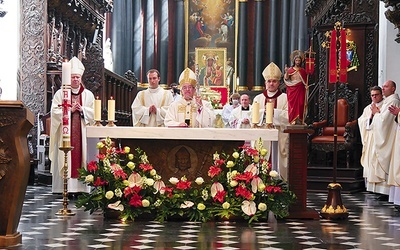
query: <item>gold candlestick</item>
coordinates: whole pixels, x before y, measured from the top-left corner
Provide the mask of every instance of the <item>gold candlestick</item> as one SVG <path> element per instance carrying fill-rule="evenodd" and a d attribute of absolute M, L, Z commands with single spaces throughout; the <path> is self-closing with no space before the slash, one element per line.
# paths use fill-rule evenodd
<path fill-rule="evenodd" d="M 59 210 L 56 214 L 56 215 L 65 216 L 72 216 L 76 214 L 69 209 L 68 208 L 68 182 L 67 184 L 68 178 L 67 180 L 68 174 L 68 152 L 72 150 L 74 148 L 70 146 L 62 146 L 64 147 L 60 147 L 59 149 L 64 152 L 64 157 L 63 176 L 63 182 L 64 186 L 63 195 L 63 208 Z"/>

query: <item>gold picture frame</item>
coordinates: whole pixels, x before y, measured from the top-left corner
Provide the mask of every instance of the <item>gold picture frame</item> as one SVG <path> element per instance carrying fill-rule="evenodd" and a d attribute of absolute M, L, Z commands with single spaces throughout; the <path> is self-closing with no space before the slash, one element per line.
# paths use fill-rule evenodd
<path fill-rule="evenodd" d="M 200 86 L 217 88 L 222 87 L 227 88 L 226 78 L 227 60 L 227 48 L 195 48 L 195 72 L 198 78 L 198 83 Z"/>

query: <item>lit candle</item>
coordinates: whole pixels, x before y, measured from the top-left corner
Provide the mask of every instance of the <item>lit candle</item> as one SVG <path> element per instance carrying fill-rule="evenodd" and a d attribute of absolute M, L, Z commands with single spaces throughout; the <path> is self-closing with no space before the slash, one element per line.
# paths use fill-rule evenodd
<path fill-rule="evenodd" d="M 258 102 L 254 102 L 252 105 L 252 123 L 254 124 L 258 124 L 260 119 L 260 114 L 259 110 L 260 108 L 260 104 Z"/>
<path fill-rule="evenodd" d="M 63 62 L 62 65 L 62 85 L 71 85 L 71 63 L 69 62 Z"/>
<path fill-rule="evenodd" d="M 272 124 L 273 122 L 273 118 L 274 102 L 272 101 L 267 101 L 266 106 L 266 124 Z"/>
<path fill-rule="evenodd" d="M 240 82 L 240 78 L 238 76 L 237 78 L 237 87 L 239 87 Z"/>
<path fill-rule="evenodd" d="M 98 96 L 97 96 L 94 102 L 94 120 L 96 121 L 100 121 L 101 119 L 101 101 Z"/>
<path fill-rule="evenodd" d="M 109 100 L 108 101 L 108 121 L 114 121 L 115 119 L 115 101 L 112 96 L 111 96 Z"/>

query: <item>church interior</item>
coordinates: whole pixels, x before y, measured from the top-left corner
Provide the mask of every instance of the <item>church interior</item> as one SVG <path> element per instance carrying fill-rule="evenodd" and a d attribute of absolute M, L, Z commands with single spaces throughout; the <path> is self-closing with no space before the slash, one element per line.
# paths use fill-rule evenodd
<path fill-rule="evenodd" d="M 397 56 L 400 52 L 400 7 L 398 1 L 382 0 L 171 0 L 45 0 L 29 1 L 0 0 L 0 52 L 3 56 L 0 61 L 0 190 L 5 198 L 0 209 L 0 249 L 400 249 L 400 217 L 399 206 L 382 195 L 367 190 L 364 169 L 360 162 L 363 146 L 357 120 L 371 102 L 370 89 L 374 86 L 381 86 L 388 80 L 398 81 Z M 149 87 L 147 73 L 149 69 L 158 69 L 160 78 L 160 86 L 169 91 L 179 80 L 180 73 L 187 67 L 196 73 L 201 96 L 212 103 L 218 118 L 233 93 L 249 96 L 251 101 L 266 89 L 262 70 L 273 61 L 282 71 L 292 64 L 291 54 L 297 49 L 304 53 L 307 70 L 307 104 L 302 131 L 296 128 L 289 147 L 289 162 L 304 168 L 290 180 L 299 202 L 291 208 L 292 216 L 277 218 L 272 215 L 258 222 L 219 220 L 204 223 L 179 220 L 160 222 L 139 218 L 133 221 L 123 221 L 98 211 L 90 212 L 80 206 L 78 196 L 52 192 L 49 152 L 50 130 L 50 112 L 54 94 L 63 86 L 62 63 L 75 56 L 85 65 L 82 82 L 100 102 L 100 128 L 88 133 L 88 141 L 95 145 L 93 138 L 111 136 L 100 132 L 133 126 L 131 105 L 138 93 Z M 222 132 L 218 135 L 192 134 L 188 129 L 183 134 L 172 129 L 145 139 L 149 132 L 111 132 L 119 145 L 133 147 L 140 142 L 150 161 L 164 169 L 163 176 L 172 177 L 170 152 L 157 139 L 175 137 L 175 141 L 167 146 L 173 151 L 193 155 L 191 148 L 197 148 L 201 158 L 189 160 L 195 165 L 211 162 L 215 150 L 229 150 L 242 144 L 247 133 Z M 335 65 L 335 77 L 344 68 L 346 79 L 330 82 L 331 66 L 332 31 L 339 27 L 343 30 L 346 65 Z M 320 213 L 328 201 L 346 207 L 348 213 L 334 218 Z M 115 99 L 115 128 L 108 127 L 110 99 Z M 205 72 L 211 57 L 221 75 L 209 78 Z M 56 214 L 67 207 L 74 212 L 68 216 Z M 341 191 L 329 189 L 332 183 L 340 183 Z M 179 140 L 184 136 L 190 139 L 184 147 Z M 97 148 L 88 146 L 87 151 L 95 155 Z M 286 87 L 282 80 L 279 89 L 285 93 Z M 201 136 L 215 138 L 207 142 Z M 207 168 L 198 171 L 207 176 Z M 216 123 L 214 130 L 224 129 Z M 196 177 L 191 171 L 184 176 Z M 225 144 L 218 142 L 226 135 Z M 17 183 L 10 178 L 21 179 Z"/>

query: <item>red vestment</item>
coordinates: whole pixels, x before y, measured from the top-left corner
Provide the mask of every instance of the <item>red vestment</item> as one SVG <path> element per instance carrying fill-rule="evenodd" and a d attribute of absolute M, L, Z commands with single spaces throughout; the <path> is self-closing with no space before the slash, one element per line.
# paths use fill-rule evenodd
<path fill-rule="evenodd" d="M 307 75 L 305 69 L 301 68 L 296 69 L 292 67 L 290 67 L 287 72 L 289 76 L 289 79 L 285 81 L 287 92 L 286 90 L 288 102 L 288 115 L 290 124 L 294 124 L 297 118 L 302 124 L 304 121 L 306 109 L 307 87 L 306 89 L 307 81 Z"/>

